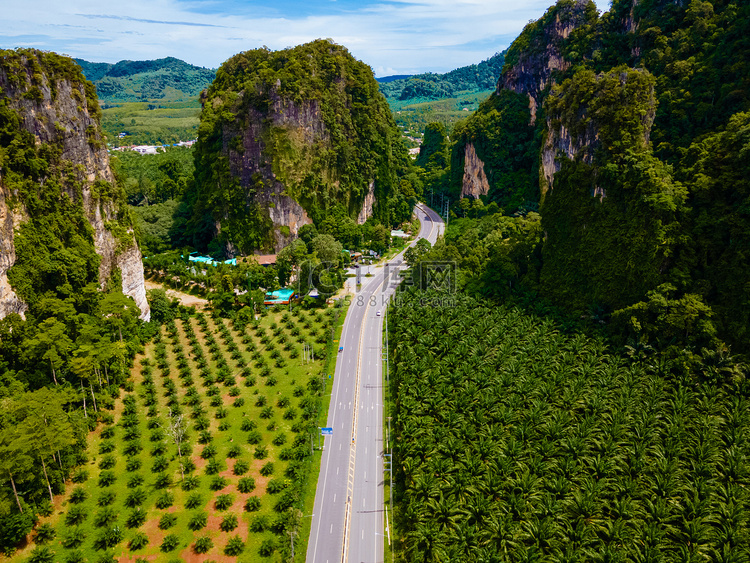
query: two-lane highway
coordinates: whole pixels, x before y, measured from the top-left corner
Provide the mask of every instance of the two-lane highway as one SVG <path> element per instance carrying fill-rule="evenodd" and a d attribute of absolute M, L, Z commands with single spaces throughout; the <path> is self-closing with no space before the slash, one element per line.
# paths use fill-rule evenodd
<path fill-rule="evenodd" d="M 310 563 L 367 562 L 383 562 L 384 525 L 383 502 L 383 420 L 382 347 L 383 311 L 400 280 L 398 272 L 406 267 L 401 253 L 383 268 L 377 268 L 373 278 L 364 278 L 361 290 L 353 298 L 343 328 L 329 408 L 328 425 L 334 432 L 325 439 L 306 561 Z M 426 238 L 433 244 L 442 232 L 443 224 L 438 214 L 421 204 L 415 211 L 422 222 L 418 238 Z"/>

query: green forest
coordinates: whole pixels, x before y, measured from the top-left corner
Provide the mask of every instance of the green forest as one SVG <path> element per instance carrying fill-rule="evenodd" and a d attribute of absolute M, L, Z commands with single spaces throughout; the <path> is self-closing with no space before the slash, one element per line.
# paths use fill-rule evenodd
<path fill-rule="evenodd" d="M 401 292 L 389 314 L 394 437 L 397 542 L 394 550 L 398 561 L 746 561 L 748 557 L 748 426 L 750 422 L 747 382 L 744 372 L 730 366 L 705 371 L 700 380 L 672 375 L 657 356 L 635 353 L 626 359 L 600 337 L 562 330 L 556 322 L 513 306 L 497 305 L 461 294 L 430 290 Z"/>

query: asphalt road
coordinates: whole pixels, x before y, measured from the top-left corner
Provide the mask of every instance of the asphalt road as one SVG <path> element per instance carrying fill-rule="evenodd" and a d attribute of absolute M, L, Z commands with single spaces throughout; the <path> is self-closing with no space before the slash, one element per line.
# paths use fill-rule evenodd
<path fill-rule="evenodd" d="M 389 298 L 399 283 L 398 271 L 406 268 L 400 253 L 384 267 L 375 268 L 373 278 L 362 278 L 362 288 L 350 304 L 339 345 L 344 349 L 338 353 L 327 424 L 333 431 L 332 435 L 324 437 L 324 448 L 312 519 L 312 525 L 306 558 L 307 563 L 336 563 L 349 561 L 359 563 L 382 562 L 384 541 L 383 466 L 383 405 L 382 348 L 383 314 Z M 439 215 L 421 204 L 416 211 L 421 222 L 419 237 L 434 243 L 444 227 Z"/>

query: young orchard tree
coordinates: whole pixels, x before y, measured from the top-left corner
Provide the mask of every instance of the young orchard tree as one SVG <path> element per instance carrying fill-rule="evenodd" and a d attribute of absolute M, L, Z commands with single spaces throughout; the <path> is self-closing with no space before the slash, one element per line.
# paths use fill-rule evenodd
<path fill-rule="evenodd" d="M 170 408 L 169 411 L 169 421 L 165 431 L 170 437 L 177 447 L 180 461 L 180 468 L 183 481 L 184 479 L 184 466 L 182 458 L 181 446 L 187 434 L 188 425 L 182 414 L 174 414 Z"/>

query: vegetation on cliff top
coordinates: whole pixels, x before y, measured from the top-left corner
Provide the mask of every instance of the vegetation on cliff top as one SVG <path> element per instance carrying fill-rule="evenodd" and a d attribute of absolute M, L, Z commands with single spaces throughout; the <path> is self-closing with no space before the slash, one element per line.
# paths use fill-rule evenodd
<path fill-rule="evenodd" d="M 373 182 L 376 201 L 373 211 L 376 221 L 391 225 L 410 217 L 412 188 L 398 180 L 408 169 L 409 161 L 388 108 L 369 67 L 351 56 L 346 49 L 327 41 L 317 41 L 278 52 L 258 49 L 236 55 L 222 65 L 205 98 L 196 153 L 196 189 L 187 196 L 195 212 L 189 227 L 195 246 L 204 248 L 214 236 L 215 223 L 221 223 L 220 240 L 222 244 L 232 243 L 241 253 L 272 246 L 274 233 L 266 206 L 268 197 L 288 195 L 300 204 L 318 226 L 336 208 L 342 208 L 347 216 L 356 217 Z"/>

